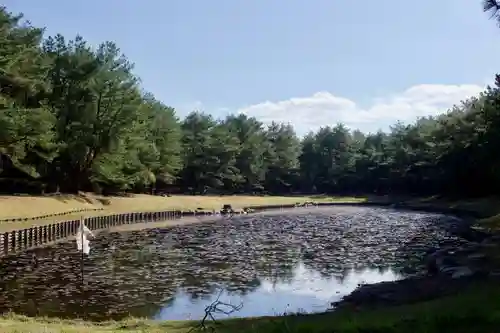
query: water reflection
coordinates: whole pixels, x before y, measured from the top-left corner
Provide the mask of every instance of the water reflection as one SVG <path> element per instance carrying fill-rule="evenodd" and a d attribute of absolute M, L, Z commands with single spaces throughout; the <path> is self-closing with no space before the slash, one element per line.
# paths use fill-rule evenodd
<path fill-rule="evenodd" d="M 165 305 L 153 318 L 161 320 L 196 319 L 203 317 L 205 308 L 219 298 L 222 301 L 236 306 L 242 302 L 243 306 L 240 310 L 229 315 L 215 315 L 215 317 L 239 317 L 262 316 L 273 314 L 304 312 L 317 312 L 327 310 L 332 302 L 340 300 L 344 296 L 352 292 L 361 284 L 368 284 L 386 281 L 393 281 L 398 279 L 402 276 L 389 268 L 375 268 L 353 269 L 347 270 L 345 275 L 341 277 L 334 276 L 326 277 L 316 271 L 309 269 L 301 261 L 292 271 L 290 279 L 278 281 L 263 277 L 258 288 L 245 295 L 224 290 L 222 293 L 216 292 L 201 298 L 193 299 L 188 293 L 181 291 L 177 292 L 172 301 Z"/>
<path fill-rule="evenodd" d="M 0 260 L 0 312 L 13 311 L 20 314 L 65 317 L 84 317 L 95 320 L 120 319 L 127 316 L 153 317 L 179 319 L 191 315 L 196 317 L 221 289 L 226 290 L 227 301 L 244 302 L 244 307 L 238 315 L 270 314 L 276 312 L 323 309 L 332 301 L 349 292 L 363 279 L 368 283 L 394 279 L 400 274 L 419 271 L 426 248 L 452 238 L 443 226 L 447 220 L 441 215 L 356 207 L 299 209 L 286 214 L 273 213 L 248 216 L 197 225 L 184 225 L 166 229 L 155 229 L 117 233 L 102 233 L 92 242 L 93 248 L 89 257 L 85 258 L 85 286 L 81 286 L 80 257 L 73 242 L 60 243 L 53 246 L 27 252 L 17 257 Z M 392 267 L 392 271 L 385 271 L 385 267 Z"/>

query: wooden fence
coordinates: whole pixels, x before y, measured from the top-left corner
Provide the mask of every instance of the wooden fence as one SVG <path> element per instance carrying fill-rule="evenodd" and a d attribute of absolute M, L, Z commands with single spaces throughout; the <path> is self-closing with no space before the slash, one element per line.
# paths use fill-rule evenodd
<path fill-rule="evenodd" d="M 0 233 L 0 257 L 12 254 L 73 236 L 75 237 L 81 220 L 73 220 L 71 221 L 65 221 L 52 224 L 31 227 L 31 228 Z M 91 217 L 85 218 L 85 224 L 92 230 L 106 229 L 111 227 L 129 224 L 152 222 L 157 222 L 169 220 L 179 219 L 186 216 L 211 215 L 216 212 L 196 211 L 178 211 L 145 212 L 137 213 L 129 213 L 113 215 Z M 259 211 L 271 209 L 282 209 L 312 205 L 316 206 L 345 205 L 353 205 L 353 203 L 312 203 L 283 205 L 271 205 L 251 207 L 251 211 Z"/>
<path fill-rule="evenodd" d="M 47 225 L 35 226 L 26 229 L 10 231 L 0 234 L 0 256 L 4 256 L 12 254 L 73 236 L 75 237 L 79 227 L 80 220 L 70 220 Z M 208 215 L 204 212 L 163 211 L 156 212 L 131 213 L 103 216 L 85 218 L 85 224 L 92 230 L 106 229 L 112 227 L 127 224 L 155 222 L 178 219 L 184 216 L 203 215 Z"/>

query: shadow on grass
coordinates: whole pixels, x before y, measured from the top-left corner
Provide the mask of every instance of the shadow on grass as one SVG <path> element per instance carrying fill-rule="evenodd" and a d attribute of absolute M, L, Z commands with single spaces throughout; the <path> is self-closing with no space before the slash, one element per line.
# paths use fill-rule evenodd
<path fill-rule="evenodd" d="M 83 194 L 69 194 L 57 193 L 55 194 L 48 194 L 43 197 L 46 197 L 51 198 L 61 202 L 66 203 L 69 201 L 75 201 L 83 203 L 94 204 L 96 203 L 93 199 Z"/>

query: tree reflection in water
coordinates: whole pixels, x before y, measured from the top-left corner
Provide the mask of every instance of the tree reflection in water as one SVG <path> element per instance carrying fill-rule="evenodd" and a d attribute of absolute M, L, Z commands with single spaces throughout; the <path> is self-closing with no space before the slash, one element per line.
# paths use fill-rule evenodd
<path fill-rule="evenodd" d="M 371 280 L 396 278 L 397 274 L 390 275 L 384 269 L 390 266 L 400 272 L 409 262 L 415 270 L 426 246 L 434 246 L 444 238 L 451 238 L 440 221 L 447 218 L 439 215 L 401 212 L 375 208 L 344 207 L 336 208 L 297 209 L 285 215 L 265 214 L 237 217 L 212 223 L 118 233 L 101 232 L 95 240 L 90 256 L 85 259 L 85 285 L 81 287 L 80 258 L 73 242 L 60 243 L 47 248 L 32 250 L 15 257 L 4 258 L 0 263 L 3 274 L 0 278 L 0 310 L 35 315 L 66 317 L 88 317 L 95 320 L 118 319 L 131 315 L 154 318 L 160 312 L 160 317 L 177 319 L 209 302 L 218 291 L 224 289 L 227 297 L 245 299 L 246 304 L 241 313 L 256 313 L 271 314 L 281 309 L 272 309 L 265 306 L 283 307 L 287 305 L 267 297 L 278 291 L 283 302 L 293 302 L 307 310 L 322 291 L 308 291 L 307 297 L 289 290 L 285 286 L 306 286 L 310 289 L 320 288 L 348 290 L 341 285 L 355 281 L 362 275 L 372 276 Z M 330 297 L 339 297 L 335 291 Z M 177 310 L 182 305 L 186 310 Z"/>

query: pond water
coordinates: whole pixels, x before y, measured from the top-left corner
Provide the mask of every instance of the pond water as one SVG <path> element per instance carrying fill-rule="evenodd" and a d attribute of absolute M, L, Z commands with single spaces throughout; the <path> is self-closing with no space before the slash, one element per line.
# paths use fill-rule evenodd
<path fill-rule="evenodd" d="M 171 303 L 165 305 L 154 318 L 163 320 L 188 319 L 202 318 L 205 313 L 205 307 L 219 300 L 232 306 L 220 306 L 221 310 L 231 311 L 233 306 L 241 305 L 241 309 L 229 315 L 230 317 L 240 317 L 263 316 L 275 314 L 309 312 L 316 312 L 323 311 L 331 307 L 331 303 L 352 292 L 361 284 L 391 281 L 401 277 L 390 269 L 381 269 L 369 268 L 349 270 L 343 277 L 326 277 L 314 270 L 307 268 L 302 262 L 292 269 L 290 279 L 278 280 L 268 277 L 263 277 L 260 281 L 260 286 L 247 295 L 243 295 L 236 293 L 230 293 L 224 290 L 216 294 L 209 295 L 201 299 L 193 299 L 188 293 L 181 291 L 177 292 Z M 214 318 L 223 317 L 227 315 L 215 313 Z"/>
<path fill-rule="evenodd" d="M 29 251 L 17 257 L 7 257 L 0 262 L 0 311 L 13 311 L 20 314 L 66 317 L 84 317 L 95 320 L 118 319 L 131 315 L 159 319 L 195 319 L 203 316 L 205 307 L 217 300 L 235 305 L 242 304 L 241 309 L 230 316 L 270 315 L 287 312 L 314 312 L 329 309 L 331 303 L 350 293 L 360 284 L 394 280 L 424 271 L 423 258 L 429 249 L 448 242 L 459 243 L 463 241 L 450 233 L 449 226 L 457 220 L 443 215 L 363 207 L 323 207 L 319 208 L 299 208 L 283 212 L 268 212 L 205 223 L 138 231 L 100 233 L 92 243 L 91 255 L 85 258 L 82 284 L 81 259 L 74 242 L 64 242 L 46 248 Z"/>

